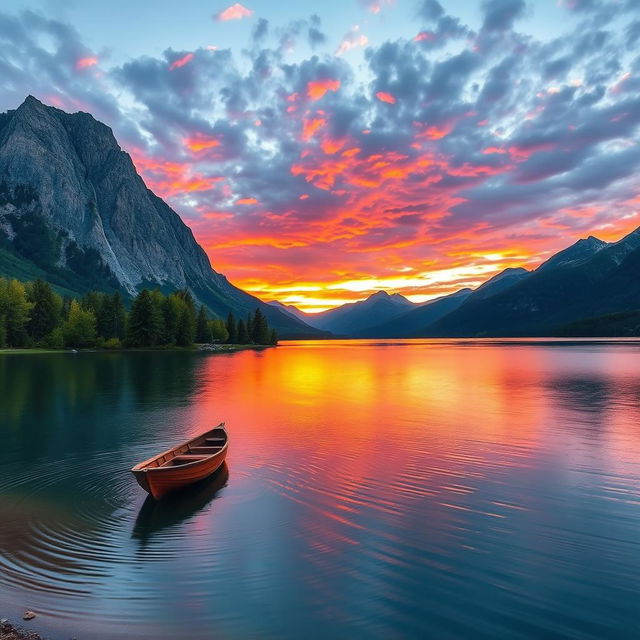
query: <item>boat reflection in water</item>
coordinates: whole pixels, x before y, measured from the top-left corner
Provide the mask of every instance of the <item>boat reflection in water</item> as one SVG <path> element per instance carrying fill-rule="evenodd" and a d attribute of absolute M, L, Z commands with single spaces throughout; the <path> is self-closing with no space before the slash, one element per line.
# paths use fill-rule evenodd
<path fill-rule="evenodd" d="M 228 483 L 229 471 L 225 462 L 214 474 L 199 482 L 169 495 L 160 501 L 155 500 L 150 494 L 142 505 L 136 519 L 132 534 L 132 538 L 140 541 L 143 549 L 155 534 L 164 530 L 175 527 L 187 521 L 207 506 Z"/>

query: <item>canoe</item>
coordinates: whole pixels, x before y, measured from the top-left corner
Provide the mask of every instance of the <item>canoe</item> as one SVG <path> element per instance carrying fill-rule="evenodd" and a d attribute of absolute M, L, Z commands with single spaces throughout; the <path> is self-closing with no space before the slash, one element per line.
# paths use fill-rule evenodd
<path fill-rule="evenodd" d="M 199 481 L 211 475 L 224 463 L 228 447 L 228 436 L 223 422 L 212 429 L 184 443 L 157 455 L 134 466 L 131 470 L 141 487 L 157 500 L 170 493 Z"/>
<path fill-rule="evenodd" d="M 132 533 L 132 538 L 138 541 L 142 550 L 158 532 L 181 524 L 189 520 L 196 514 L 207 507 L 227 484 L 229 476 L 228 466 L 224 462 L 215 473 L 203 480 L 171 493 L 160 500 L 155 500 L 151 495 L 147 496 L 141 507 L 135 522 Z"/>

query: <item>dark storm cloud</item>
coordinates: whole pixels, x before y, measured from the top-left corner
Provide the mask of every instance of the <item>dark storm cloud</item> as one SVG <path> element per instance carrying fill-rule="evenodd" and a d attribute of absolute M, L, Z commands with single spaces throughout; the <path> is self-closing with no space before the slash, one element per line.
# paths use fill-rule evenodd
<path fill-rule="evenodd" d="M 252 30 L 252 36 L 254 41 L 259 42 L 265 39 L 268 33 L 269 27 L 269 21 L 261 17 L 254 26 Z"/>
<path fill-rule="evenodd" d="M 443 17 L 445 12 L 441 4 L 436 0 L 422 0 L 419 6 L 418 15 L 426 21 L 436 21 Z"/>
<path fill-rule="evenodd" d="M 321 21 L 319 16 L 314 14 L 310 17 L 307 35 L 310 46 L 314 48 L 321 46 L 327 41 L 327 37 L 321 30 Z"/>

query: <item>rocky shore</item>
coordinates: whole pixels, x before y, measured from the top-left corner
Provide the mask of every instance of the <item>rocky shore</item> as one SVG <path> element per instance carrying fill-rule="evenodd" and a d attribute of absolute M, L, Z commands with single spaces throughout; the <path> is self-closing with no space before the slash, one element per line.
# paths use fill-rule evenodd
<path fill-rule="evenodd" d="M 41 636 L 34 632 L 30 632 L 22 628 L 17 627 L 10 623 L 5 618 L 0 621 L 0 640 L 46 640 Z"/>

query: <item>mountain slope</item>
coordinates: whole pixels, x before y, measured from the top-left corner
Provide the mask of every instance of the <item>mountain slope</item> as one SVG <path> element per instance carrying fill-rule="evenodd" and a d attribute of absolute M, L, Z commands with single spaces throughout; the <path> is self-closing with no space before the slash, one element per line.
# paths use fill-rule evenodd
<path fill-rule="evenodd" d="M 470 289 L 463 289 L 452 294 L 437 299 L 412 309 L 405 313 L 390 320 L 363 330 L 358 333 L 358 337 L 385 338 L 395 338 L 417 336 L 428 326 L 461 306 L 472 292 Z"/>
<path fill-rule="evenodd" d="M 472 292 L 467 300 L 479 300 L 488 298 L 509 288 L 531 273 L 523 268 L 508 268 L 489 279 Z"/>
<path fill-rule="evenodd" d="M 381 323 L 403 314 L 409 309 L 414 308 L 414 304 L 399 294 L 390 295 L 384 291 L 380 291 L 357 303 L 349 303 L 327 311 L 315 314 L 306 314 L 308 318 L 307 323 L 317 328 L 339 335 L 348 336 L 361 335 L 363 331 L 370 327 Z"/>
<path fill-rule="evenodd" d="M 618 242 L 598 248 L 590 257 L 567 261 L 558 261 L 558 265 L 536 270 L 506 290 L 481 300 L 470 300 L 458 309 L 429 326 L 426 331 L 427 336 L 500 336 L 553 335 L 562 325 L 605 314 L 627 311 L 640 308 L 640 282 L 637 277 L 640 267 L 640 228 Z"/>
<path fill-rule="evenodd" d="M 276 300 L 266 303 L 280 310 L 281 312 L 291 316 L 300 320 L 306 323 L 309 323 L 309 315 L 304 312 L 300 310 L 294 305 L 286 305 Z"/>
<path fill-rule="evenodd" d="M 122 151 L 109 128 L 86 113 L 69 114 L 48 106 L 29 96 L 19 108 L 0 116 L 0 250 L 13 257 L 4 261 L 23 271 L 35 268 L 45 272 L 53 284 L 85 291 L 90 288 L 120 289 L 132 295 L 145 286 L 172 290 L 187 287 L 214 312 L 224 315 L 230 311 L 242 316 L 259 306 L 277 331 L 284 336 L 317 335 L 313 328 L 231 285 L 225 277 L 212 269 L 206 254 L 196 241 L 191 231 L 167 204 L 146 188 L 129 155 Z"/>
<path fill-rule="evenodd" d="M 608 246 L 608 243 L 590 235 L 588 238 L 579 240 L 569 247 L 555 254 L 550 258 L 539 266 L 537 270 L 540 271 L 547 269 L 565 266 L 576 266 L 580 263 L 586 261 L 602 249 Z"/>

